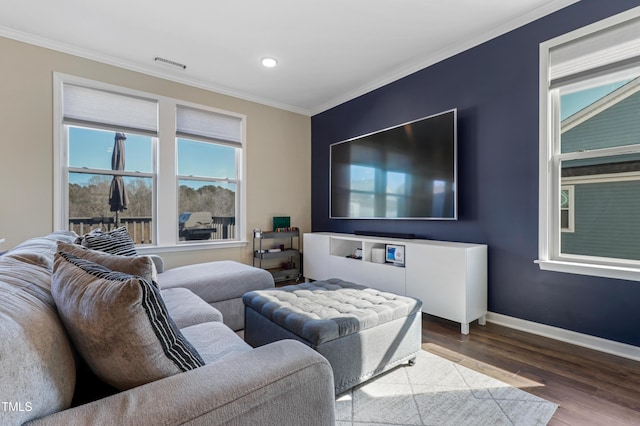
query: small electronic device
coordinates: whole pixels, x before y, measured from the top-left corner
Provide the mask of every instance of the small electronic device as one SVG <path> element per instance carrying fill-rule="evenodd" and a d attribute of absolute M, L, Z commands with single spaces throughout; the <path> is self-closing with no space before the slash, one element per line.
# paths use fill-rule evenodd
<path fill-rule="evenodd" d="M 398 266 L 405 266 L 405 246 L 403 245 L 390 244 L 386 244 L 385 249 L 385 254 L 386 252 L 385 258 L 386 262 L 392 263 Z"/>

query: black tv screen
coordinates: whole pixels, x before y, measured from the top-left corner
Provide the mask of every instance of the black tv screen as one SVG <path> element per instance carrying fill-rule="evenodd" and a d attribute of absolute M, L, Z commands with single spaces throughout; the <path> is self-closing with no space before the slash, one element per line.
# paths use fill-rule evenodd
<path fill-rule="evenodd" d="M 438 219 L 457 220 L 457 196 L 456 191 L 457 169 L 457 109 L 437 114 L 330 145 L 330 218 L 379 219 Z"/>

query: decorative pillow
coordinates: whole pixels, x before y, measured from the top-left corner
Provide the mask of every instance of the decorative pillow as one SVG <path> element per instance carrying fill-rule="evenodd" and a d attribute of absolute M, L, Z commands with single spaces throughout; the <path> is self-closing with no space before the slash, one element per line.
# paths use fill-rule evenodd
<path fill-rule="evenodd" d="M 195 349 L 184 337 L 168 314 L 158 288 L 143 278 L 112 271 L 103 266 L 68 253 L 58 252 L 55 256 L 52 280 L 52 294 L 63 322 L 76 348 L 87 364 L 100 379 L 118 389 L 124 390 L 205 365 L 204 361 Z"/>
<path fill-rule="evenodd" d="M 101 251 L 89 249 L 77 244 L 71 244 L 63 242 L 58 242 L 57 247 L 57 251 L 68 253 L 83 259 L 85 259 L 103 266 L 113 271 L 121 272 L 127 274 L 141 277 L 148 281 L 157 285 L 157 272 L 154 261 L 148 256 L 127 256 L 111 254 Z"/>
<path fill-rule="evenodd" d="M 133 256 L 137 255 L 134 242 L 129 235 L 125 227 L 120 227 L 105 233 L 100 229 L 93 230 L 80 238 L 80 244 L 88 248 L 106 252 L 112 254 L 128 256 Z"/>

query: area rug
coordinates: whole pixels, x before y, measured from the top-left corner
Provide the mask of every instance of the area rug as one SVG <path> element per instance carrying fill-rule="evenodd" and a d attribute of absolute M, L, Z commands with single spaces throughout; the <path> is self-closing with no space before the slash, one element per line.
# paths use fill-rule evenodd
<path fill-rule="evenodd" d="M 493 378 L 426 351 L 421 350 L 414 366 L 403 366 L 338 396 L 336 403 L 336 426 L 393 425 L 483 426 L 510 425 L 546 425 L 554 414 L 557 405 Z"/>

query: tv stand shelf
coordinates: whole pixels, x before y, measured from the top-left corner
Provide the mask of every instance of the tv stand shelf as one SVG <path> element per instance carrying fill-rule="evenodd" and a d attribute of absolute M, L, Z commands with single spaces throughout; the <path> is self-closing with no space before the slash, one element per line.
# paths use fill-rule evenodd
<path fill-rule="evenodd" d="M 470 322 L 477 320 L 484 326 L 487 309 L 487 245 L 428 240 L 375 237 L 337 233 L 305 233 L 303 237 L 304 253 L 304 275 L 307 280 L 324 280 L 335 277 L 385 291 L 419 298 L 423 303 L 423 312 L 461 323 L 462 334 L 468 334 Z M 404 267 L 382 261 L 373 255 L 375 249 L 385 249 L 387 244 L 404 246 Z M 347 256 L 355 256 L 358 250 L 362 257 L 358 259 Z"/>

